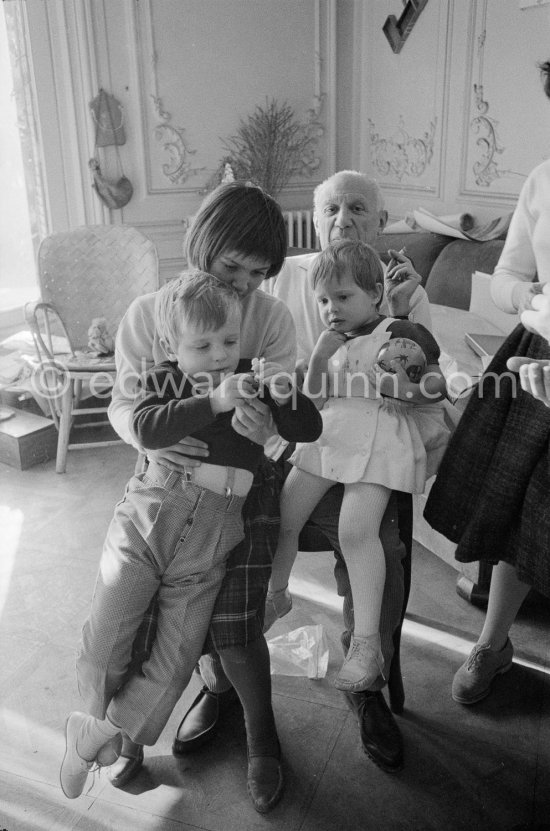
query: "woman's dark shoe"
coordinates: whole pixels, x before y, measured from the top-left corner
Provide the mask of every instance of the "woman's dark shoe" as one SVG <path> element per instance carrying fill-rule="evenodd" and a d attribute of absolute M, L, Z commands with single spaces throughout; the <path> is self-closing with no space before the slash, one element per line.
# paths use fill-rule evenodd
<path fill-rule="evenodd" d="M 199 692 L 180 724 L 173 742 L 172 751 L 175 756 L 184 755 L 202 746 L 212 738 L 215 732 L 218 720 L 225 710 L 238 701 L 238 697 L 233 688 L 224 693 L 213 693 L 205 685 Z"/>
<path fill-rule="evenodd" d="M 256 811 L 262 814 L 269 812 L 278 802 L 282 795 L 284 784 L 280 757 L 266 756 L 254 756 L 248 758 L 247 789 Z"/>
<path fill-rule="evenodd" d="M 144 758 L 143 746 L 139 745 L 134 745 L 135 749 L 135 755 L 129 756 L 130 751 L 124 748 L 116 762 L 108 769 L 108 776 L 112 785 L 116 788 L 122 788 L 134 778 L 141 768 L 143 764 Z"/>

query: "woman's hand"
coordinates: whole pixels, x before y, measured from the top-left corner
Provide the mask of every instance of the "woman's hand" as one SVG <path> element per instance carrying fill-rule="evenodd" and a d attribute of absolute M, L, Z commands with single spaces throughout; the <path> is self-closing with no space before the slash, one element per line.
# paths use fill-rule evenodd
<path fill-rule="evenodd" d="M 521 321 L 525 328 L 540 335 L 550 342 L 550 284 L 544 284 L 542 288 L 542 293 L 535 295 L 531 300 L 531 306 L 521 313 Z"/>
<path fill-rule="evenodd" d="M 520 313 L 532 309 L 532 301 L 536 296 L 541 294 L 543 290 L 543 284 L 539 283 L 522 282 L 518 282 L 513 286 L 512 297 L 512 304 L 519 314 Z"/>
<path fill-rule="evenodd" d="M 209 454 L 208 445 L 204 442 L 191 436 L 183 439 L 176 444 L 169 447 L 156 450 L 147 450 L 147 458 L 173 470 L 181 472 L 186 468 L 191 468 L 199 466 L 203 460 L 204 462 Z"/>
<path fill-rule="evenodd" d="M 234 430 L 241 435 L 246 437 L 257 444 L 264 445 L 267 440 L 277 432 L 274 423 L 270 409 L 265 403 L 256 398 L 252 398 L 238 405 L 235 409 L 231 423 Z"/>
<path fill-rule="evenodd" d="M 507 362 L 507 366 L 511 371 L 519 373 L 521 387 L 525 391 L 529 393 L 535 398 L 545 404 L 545 406 L 550 407 L 550 360 L 536 360 L 529 358 L 520 356 L 509 358 Z"/>
<path fill-rule="evenodd" d="M 410 309 L 410 301 L 412 296 L 421 282 L 421 278 L 414 268 L 410 259 L 405 256 L 405 249 L 398 251 L 389 248 L 388 252 L 391 257 L 387 270 L 384 283 L 385 287 L 385 294 L 391 316 L 408 316 Z"/>

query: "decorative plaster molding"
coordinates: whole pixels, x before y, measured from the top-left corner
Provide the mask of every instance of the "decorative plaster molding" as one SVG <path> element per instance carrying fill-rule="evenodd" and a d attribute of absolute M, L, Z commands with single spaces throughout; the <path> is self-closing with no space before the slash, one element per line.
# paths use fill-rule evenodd
<path fill-rule="evenodd" d="M 155 137 L 163 146 L 169 157 L 169 161 L 162 165 L 163 174 L 174 184 L 179 184 L 185 182 L 191 176 L 203 171 L 205 167 L 193 167 L 188 157 L 197 153 L 196 149 L 190 148 L 185 137 L 185 127 L 174 127 L 170 122 L 173 115 L 163 109 L 162 99 L 157 95 L 151 94 L 158 117 L 162 120 L 159 124 L 155 125 L 153 132 Z"/>
<path fill-rule="evenodd" d="M 468 132 L 477 136 L 475 143 L 478 154 L 478 159 L 470 159 L 471 141 L 464 141 L 461 196 L 480 196 L 480 191 L 475 188 L 490 189 L 494 182 L 503 178 L 522 177 L 526 175 L 517 171 L 500 168 L 497 156 L 504 153 L 506 146 L 501 143 L 497 132 L 498 120 L 489 115 L 489 103 L 484 97 L 484 72 L 485 50 L 488 34 L 487 22 L 488 0 L 473 0 L 471 9 L 470 28 L 469 74 L 467 89 L 473 89 L 473 97 L 469 96 L 465 124 L 465 137 Z M 507 202 L 512 198 L 517 199 L 517 192 L 496 192 L 492 191 L 491 198 Z M 468 168 L 473 172 L 473 184 L 468 188 L 466 172 Z M 477 73 L 477 82 L 473 81 Z"/>
<path fill-rule="evenodd" d="M 477 186 L 489 187 L 494 180 L 506 175 L 510 172 L 498 170 L 498 166 L 494 155 L 503 153 L 505 147 L 499 143 L 496 129 L 497 121 L 488 115 L 489 104 L 483 97 L 483 84 L 473 84 L 476 107 L 479 114 L 472 119 L 471 128 L 475 134 L 480 134 L 475 143 L 481 152 L 481 158 L 473 163 L 472 168 Z M 486 36 L 483 32 L 483 41 Z"/>
<path fill-rule="evenodd" d="M 202 155 L 200 148 L 192 149 L 186 137 L 186 128 L 171 124 L 172 114 L 164 109 L 163 99 L 159 89 L 157 67 L 157 54 L 152 5 L 152 0 L 141 0 L 133 5 L 137 40 L 137 59 L 143 89 L 152 88 L 150 95 L 157 116 L 160 121 L 152 126 L 147 116 L 147 108 L 143 102 L 144 125 L 145 129 L 144 144 L 149 180 L 148 193 L 175 193 L 181 190 L 202 194 L 206 183 L 191 185 L 188 179 L 216 166 L 217 159 L 212 164 L 196 165 L 191 157 Z M 335 126 L 334 119 L 334 106 L 329 95 L 335 88 L 335 59 L 336 13 L 335 0 L 314 0 L 314 90 L 311 106 L 305 113 L 301 122 L 305 132 L 312 140 L 310 148 L 304 156 L 299 176 L 309 178 L 322 167 L 324 160 L 318 146 L 320 140 L 325 137 L 326 166 L 329 173 L 334 165 Z M 168 155 L 168 161 L 162 164 L 162 173 L 172 186 L 158 188 L 151 185 L 151 155 L 148 151 L 148 136 L 150 131 Z M 296 180 L 285 188 L 286 192 L 304 188 L 304 183 Z M 186 187 L 172 187 L 188 183 Z"/>
<path fill-rule="evenodd" d="M 304 132 L 311 141 L 304 155 L 299 172 L 300 175 L 311 177 L 316 170 L 320 168 L 322 160 L 321 156 L 316 155 L 317 147 L 319 141 L 325 134 L 325 127 L 320 118 L 326 98 L 326 93 L 321 93 L 313 97 L 312 107 L 307 110 L 304 125 Z"/>
<path fill-rule="evenodd" d="M 434 139 L 437 122 L 437 118 L 430 122 L 429 128 L 421 138 L 412 137 L 405 128 L 403 117 L 400 116 L 397 128 L 391 137 L 383 137 L 378 134 L 374 123 L 369 117 L 368 121 L 373 165 L 381 176 L 394 176 L 400 183 L 404 176 L 421 177 L 432 160 L 434 147 Z"/>

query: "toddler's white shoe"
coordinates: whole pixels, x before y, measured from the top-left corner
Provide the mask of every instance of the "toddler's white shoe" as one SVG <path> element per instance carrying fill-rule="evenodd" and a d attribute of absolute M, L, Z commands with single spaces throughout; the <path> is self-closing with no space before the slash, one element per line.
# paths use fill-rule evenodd
<path fill-rule="evenodd" d="M 382 653 L 379 632 L 365 637 L 352 636 L 349 650 L 341 669 L 334 682 L 334 686 L 341 690 L 349 692 L 359 692 L 369 689 L 379 676 L 383 677 L 384 661 Z"/>

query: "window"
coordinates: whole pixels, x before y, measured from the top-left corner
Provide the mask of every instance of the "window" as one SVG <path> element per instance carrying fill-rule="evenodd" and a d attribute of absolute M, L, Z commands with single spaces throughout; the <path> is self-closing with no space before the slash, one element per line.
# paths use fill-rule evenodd
<path fill-rule="evenodd" d="M 32 88 L 24 30 L 24 5 L 17 0 L 0 3 L 0 249 L 0 328 L 22 320 L 20 309 L 27 301 L 39 298 L 36 271 L 36 252 L 39 241 L 46 233 L 37 138 L 34 123 L 32 100 Z"/>

